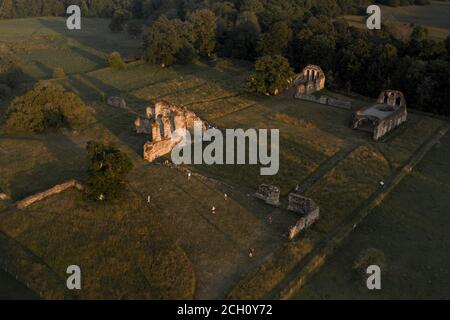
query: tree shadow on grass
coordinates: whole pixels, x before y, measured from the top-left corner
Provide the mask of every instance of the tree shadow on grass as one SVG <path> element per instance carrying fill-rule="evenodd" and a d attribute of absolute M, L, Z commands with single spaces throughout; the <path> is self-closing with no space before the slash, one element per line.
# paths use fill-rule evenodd
<path fill-rule="evenodd" d="M 50 133 L 42 136 L 40 141 L 44 142 L 46 148 L 54 159 L 52 161 L 35 165 L 30 171 L 23 171 L 16 174 L 10 183 L 12 187 L 11 196 L 14 200 L 18 200 L 38 192 L 45 190 L 70 179 L 74 179 L 83 180 L 86 173 L 87 164 L 85 160 L 85 151 L 64 134 L 60 133 Z"/>

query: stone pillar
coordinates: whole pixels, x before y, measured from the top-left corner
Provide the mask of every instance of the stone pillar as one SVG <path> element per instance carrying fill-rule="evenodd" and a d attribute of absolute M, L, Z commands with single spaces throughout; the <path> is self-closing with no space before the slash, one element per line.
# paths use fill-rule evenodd
<path fill-rule="evenodd" d="M 146 110 L 146 114 L 147 118 L 149 118 L 150 119 L 155 117 L 155 110 L 154 108 L 150 106 L 151 107 L 147 107 Z"/>
<path fill-rule="evenodd" d="M 165 114 L 162 116 L 163 130 L 164 139 L 171 139 L 171 126 L 170 117 L 166 114 Z"/>
<path fill-rule="evenodd" d="M 161 135 L 160 124 L 158 119 L 154 120 L 156 121 L 153 121 L 151 126 L 152 132 L 152 141 L 154 142 L 161 141 L 162 139 Z"/>
<path fill-rule="evenodd" d="M 186 129 L 186 118 L 183 112 L 178 112 L 178 111 L 174 113 L 174 122 L 175 130 L 182 129 Z"/>

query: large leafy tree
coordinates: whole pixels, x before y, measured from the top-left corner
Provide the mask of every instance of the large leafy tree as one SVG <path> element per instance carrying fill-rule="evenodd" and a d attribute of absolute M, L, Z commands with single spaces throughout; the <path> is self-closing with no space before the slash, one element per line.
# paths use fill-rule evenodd
<path fill-rule="evenodd" d="M 215 14 L 211 11 L 207 9 L 203 9 L 193 12 L 189 17 L 189 21 L 191 22 L 196 39 L 195 40 L 195 47 L 198 52 L 201 56 L 210 56 L 213 52 L 215 48 L 216 43 L 217 21 Z"/>
<path fill-rule="evenodd" d="M 133 164 L 128 155 L 122 152 L 113 144 L 105 144 L 93 141 L 89 141 L 86 147 L 88 162 L 89 160 L 88 176 L 86 184 L 86 193 L 88 197 L 94 200 L 110 200 L 115 199 L 122 195 L 126 189 L 127 180 L 126 178 L 128 174 L 133 168 Z"/>
<path fill-rule="evenodd" d="M 172 64 L 177 61 L 177 53 L 183 44 L 181 34 L 179 30 L 177 30 L 177 24 L 170 20 L 165 16 L 161 16 L 149 28 L 144 41 L 144 47 L 146 54 L 146 60 L 151 63 L 158 64 L 164 67 Z"/>
<path fill-rule="evenodd" d="M 276 55 L 272 56 L 264 56 L 256 61 L 255 68 L 255 74 L 249 78 L 249 87 L 260 94 L 271 95 L 275 95 L 290 86 L 290 80 L 294 74 L 289 64 L 288 60 L 280 55 Z"/>
<path fill-rule="evenodd" d="M 258 42 L 259 43 L 261 35 L 261 29 L 257 17 L 254 13 L 250 11 L 246 11 L 239 15 L 236 22 L 236 25 L 230 37 L 229 36 L 228 46 L 231 50 L 231 55 L 236 58 L 241 59 L 252 60 L 257 57 Z"/>
<path fill-rule="evenodd" d="M 38 83 L 32 90 L 28 91 L 25 95 L 17 97 L 12 101 L 7 111 L 7 118 L 6 127 L 10 130 L 16 131 L 41 133 L 49 130 L 53 130 L 65 127 L 75 127 L 84 124 L 89 118 L 87 108 L 83 101 L 76 94 L 66 91 L 62 86 L 49 82 L 42 81 Z"/>
<path fill-rule="evenodd" d="M 261 46 L 261 52 L 265 55 L 273 55 L 278 54 L 285 55 L 293 37 L 293 33 L 291 29 L 286 21 L 275 22 L 270 28 L 269 31 L 262 36 Z"/>

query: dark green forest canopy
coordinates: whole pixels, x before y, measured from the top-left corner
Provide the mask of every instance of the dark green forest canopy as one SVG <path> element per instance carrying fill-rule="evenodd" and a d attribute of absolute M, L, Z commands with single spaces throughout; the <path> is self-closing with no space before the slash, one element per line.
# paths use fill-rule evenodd
<path fill-rule="evenodd" d="M 381 30 L 359 29 L 349 26 L 347 22 L 339 17 L 345 14 L 365 14 L 366 6 L 374 2 L 365 0 L 235 0 L 223 1 L 205 0 L 11 0 L 0 0 L 0 17 L 6 18 L 49 15 L 64 15 L 65 6 L 69 4 L 80 4 L 83 16 L 112 17 L 123 23 L 132 19 L 143 21 L 147 27 L 143 32 L 145 57 L 148 62 L 164 65 L 175 63 L 188 63 L 198 56 L 216 55 L 254 61 L 265 55 L 281 55 L 287 58 L 294 70 L 298 72 L 307 64 L 321 65 L 327 76 L 327 86 L 332 89 L 344 90 L 374 97 L 383 89 L 396 89 L 405 92 L 409 107 L 450 116 L 449 95 L 450 63 L 450 39 L 440 42 L 429 39 L 424 28 L 416 26 L 409 40 L 400 40 L 385 24 Z M 215 17 L 208 19 L 216 22 L 215 34 L 201 37 L 195 32 L 203 29 L 194 27 L 192 15 L 203 9 L 209 10 Z M 375 2 L 394 6 L 413 4 L 427 4 L 427 0 L 381 0 Z"/>
<path fill-rule="evenodd" d="M 182 18 L 185 13 L 199 9 L 206 8 L 221 11 L 226 14 L 234 12 L 234 14 L 244 11 L 255 11 L 261 20 L 269 24 L 275 20 L 296 19 L 302 16 L 304 12 L 310 11 L 314 14 L 325 14 L 329 16 L 333 16 L 345 13 L 354 13 L 365 5 L 371 4 L 375 1 L 363 0 L 288 0 L 283 1 L 275 0 L 232 0 L 226 1 L 206 0 L 0 0 L 0 18 L 14 18 L 38 16 L 64 15 L 65 8 L 70 5 L 79 5 L 83 12 L 83 16 L 111 17 L 118 11 L 128 10 L 135 18 L 142 18 L 149 17 L 155 14 L 178 15 Z M 427 4 L 430 0 L 378 0 L 377 3 L 395 6 L 413 4 Z"/>

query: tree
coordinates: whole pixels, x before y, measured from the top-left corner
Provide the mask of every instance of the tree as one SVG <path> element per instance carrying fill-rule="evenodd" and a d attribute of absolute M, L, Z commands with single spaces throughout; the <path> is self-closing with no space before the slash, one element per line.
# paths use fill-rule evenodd
<path fill-rule="evenodd" d="M 193 25 L 188 21 L 182 21 L 178 19 L 171 20 L 178 34 L 180 45 L 176 54 L 175 53 L 176 63 L 186 64 L 190 63 L 197 57 L 198 53 L 195 47 L 196 36 Z"/>
<path fill-rule="evenodd" d="M 129 11 L 125 10 L 117 10 L 114 14 L 111 21 L 109 25 L 110 30 L 115 33 L 119 33 L 119 32 L 123 31 L 123 26 L 125 22 L 131 18 L 131 14 Z"/>
<path fill-rule="evenodd" d="M 278 54 L 285 55 L 287 52 L 288 47 L 293 37 L 293 33 L 286 21 L 282 21 L 275 23 L 271 26 L 269 31 L 262 36 L 262 40 L 260 46 L 260 50 L 263 55 L 274 55 Z"/>
<path fill-rule="evenodd" d="M 263 56 L 256 61 L 255 68 L 255 74 L 249 78 L 249 87 L 260 94 L 271 95 L 275 95 L 285 89 L 290 88 L 290 80 L 294 74 L 289 64 L 288 60 L 280 55 L 273 56 Z"/>
<path fill-rule="evenodd" d="M 173 20 L 169 20 L 166 16 L 161 16 L 152 24 L 147 33 L 144 43 L 144 48 L 146 55 L 146 59 L 148 62 L 158 64 L 164 67 L 172 64 L 177 61 L 177 53 L 183 45 L 181 34 Z"/>
<path fill-rule="evenodd" d="M 78 126 L 87 122 L 89 118 L 86 105 L 76 94 L 66 91 L 62 86 L 49 82 L 41 81 L 32 90 L 28 91 L 25 95 L 17 97 L 12 101 L 7 111 L 7 118 L 6 127 L 10 130 L 14 131 L 42 133 L 48 130 L 56 130 L 63 127 L 73 127 Z"/>
<path fill-rule="evenodd" d="M 86 193 L 88 197 L 93 200 L 110 200 L 115 199 L 122 195 L 126 189 L 127 180 L 126 177 L 133 167 L 133 163 L 128 155 L 122 152 L 113 144 L 105 144 L 93 141 L 89 141 L 86 146 L 87 156 L 89 163 L 88 172 L 88 176 L 86 184 Z"/>
<path fill-rule="evenodd" d="M 142 25 L 140 22 L 133 20 L 131 21 L 129 21 L 126 26 L 127 33 L 134 38 L 135 38 L 139 37 L 142 33 Z"/>
<path fill-rule="evenodd" d="M 110 67 L 116 69 L 124 69 L 126 66 L 119 52 L 112 52 L 108 58 L 107 62 Z"/>
<path fill-rule="evenodd" d="M 231 55 L 236 58 L 241 59 L 252 60 L 257 57 L 257 50 L 260 39 L 261 28 L 260 27 L 257 16 L 252 12 L 243 12 L 238 18 L 234 30 L 229 38 L 229 47 L 231 47 Z"/>
<path fill-rule="evenodd" d="M 189 16 L 189 20 L 193 27 L 193 31 L 196 37 L 195 42 L 195 47 L 198 52 L 201 56 L 211 56 L 215 48 L 216 43 L 217 21 L 215 14 L 211 11 L 207 9 L 202 9 L 194 12 Z"/>

